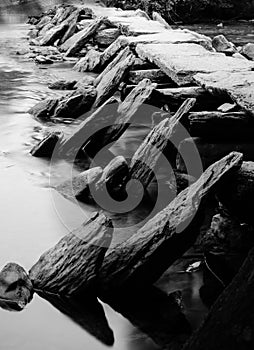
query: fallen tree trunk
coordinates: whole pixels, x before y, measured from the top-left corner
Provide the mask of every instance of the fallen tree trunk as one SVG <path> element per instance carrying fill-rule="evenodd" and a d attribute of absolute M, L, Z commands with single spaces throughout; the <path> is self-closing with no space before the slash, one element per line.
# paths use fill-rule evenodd
<path fill-rule="evenodd" d="M 100 295 L 111 294 L 113 290 L 128 285 L 141 285 L 153 283 L 160 277 L 163 272 L 193 244 L 199 233 L 200 224 L 203 216 L 202 213 L 203 201 L 225 175 L 238 170 L 242 162 L 242 155 L 238 153 L 233 152 L 208 168 L 200 178 L 193 184 L 180 193 L 168 206 L 145 224 L 138 232 L 133 234 L 129 239 L 113 248 L 105 258 L 102 266 L 100 269 Z"/>
<path fill-rule="evenodd" d="M 152 129 L 152 130 L 138 149 L 134 155 L 131 161 L 130 168 L 130 172 L 132 179 L 135 179 L 141 182 L 144 188 L 148 186 L 152 179 L 159 159 L 161 155 L 169 143 L 174 135 L 177 127 L 182 117 L 192 108 L 195 103 L 195 99 L 187 99 L 174 116 L 166 118 Z"/>
<path fill-rule="evenodd" d="M 111 220 L 104 216 L 103 214 L 95 213 L 79 228 L 64 237 L 52 248 L 43 254 L 35 265 L 30 269 L 29 276 L 33 284 L 34 289 L 43 292 L 51 293 L 59 295 L 69 296 L 75 294 L 79 294 L 84 292 L 89 293 L 93 292 L 96 287 L 99 270 L 107 250 L 111 242 L 112 237 L 113 227 Z"/>
<path fill-rule="evenodd" d="M 231 283 L 223 292 L 219 297 L 211 309 L 205 321 L 200 328 L 191 338 L 184 347 L 184 350 L 212 350 L 216 349 L 225 350 L 231 349 L 236 350 L 240 349 L 247 350 L 254 348 L 253 328 L 254 318 L 254 281 L 253 277 L 254 259 L 254 249 L 252 248 L 248 256 L 240 270 Z"/>

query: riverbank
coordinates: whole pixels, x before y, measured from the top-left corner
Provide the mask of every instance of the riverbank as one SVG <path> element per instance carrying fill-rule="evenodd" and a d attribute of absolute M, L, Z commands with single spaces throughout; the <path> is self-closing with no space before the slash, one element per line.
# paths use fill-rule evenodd
<path fill-rule="evenodd" d="M 137 1 L 135 0 L 129 0 L 125 1 L 121 0 L 104 0 L 103 2 L 108 6 L 112 6 L 119 7 L 125 10 L 141 9 L 145 11 L 150 15 L 155 11 L 160 13 L 163 18 L 170 24 L 181 23 L 193 23 L 213 21 L 235 19 L 233 20 L 244 19 L 254 20 L 254 1 L 249 1 L 223 0 L 216 1 L 202 0 L 177 0 L 163 0 L 150 2 L 146 0 Z"/>

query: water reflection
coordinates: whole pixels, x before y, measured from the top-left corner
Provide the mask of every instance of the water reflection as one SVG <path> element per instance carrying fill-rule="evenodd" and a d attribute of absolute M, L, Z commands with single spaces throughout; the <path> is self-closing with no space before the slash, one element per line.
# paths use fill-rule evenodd
<path fill-rule="evenodd" d="M 104 344 L 110 346 L 114 345 L 114 337 L 113 332 L 109 326 L 108 322 L 106 318 L 104 310 L 102 306 L 96 298 L 92 298 L 88 296 L 82 296 L 70 298 L 61 298 L 57 296 L 52 295 L 43 293 L 39 293 L 40 296 L 51 303 L 53 306 L 64 314 L 69 317 L 83 329 L 96 338 Z"/>
<path fill-rule="evenodd" d="M 146 286 L 142 289 L 130 289 L 120 290 L 105 297 L 105 301 L 115 310 L 120 313 L 139 329 L 146 334 L 161 348 L 179 349 L 187 339 L 191 332 L 191 327 L 184 315 L 174 296 L 165 293 L 153 286 Z"/>

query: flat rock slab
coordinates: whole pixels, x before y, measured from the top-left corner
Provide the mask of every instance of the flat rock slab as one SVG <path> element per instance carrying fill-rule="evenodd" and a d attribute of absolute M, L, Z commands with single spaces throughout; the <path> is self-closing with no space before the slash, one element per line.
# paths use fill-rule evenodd
<path fill-rule="evenodd" d="M 160 33 L 152 34 L 140 35 L 136 37 L 128 37 L 129 44 L 137 44 L 141 43 L 146 44 L 168 44 L 191 43 L 195 43 L 200 45 L 211 51 L 213 50 L 211 40 L 209 37 L 187 30 L 183 29 L 179 29 L 175 30 L 167 30 Z"/>
<path fill-rule="evenodd" d="M 135 36 L 145 34 L 160 33 L 167 30 L 166 29 L 161 23 L 160 23 L 156 21 L 145 19 L 147 18 L 140 17 L 134 16 L 136 17 L 108 17 L 109 21 L 116 26 L 122 26 L 123 31 L 128 35 L 132 35 Z"/>
<path fill-rule="evenodd" d="M 193 78 L 197 83 L 205 88 L 216 92 L 228 94 L 239 106 L 249 112 L 254 116 L 254 71 L 243 71 L 239 72 L 233 72 L 229 74 L 226 72 L 216 72 L 209 74 L 198 74 Z"/>
<path fill-rule="evenodd" d="M 226 72 L 230 76 L 233 72 L 240 71 L 242 72 L 250 70 L 254 68 L 253 62 L 232 57 L 228 57 L 223 54 L 208 51 L 200 45 L 188 43 L 188 44 L 182 43 L 184 44 L 137 44 L 136 51 L 140 58 L 146 59 L 155 64 L 179 85 L 184 85 L 193 81 L 193 76 L 198 73 Z"/>

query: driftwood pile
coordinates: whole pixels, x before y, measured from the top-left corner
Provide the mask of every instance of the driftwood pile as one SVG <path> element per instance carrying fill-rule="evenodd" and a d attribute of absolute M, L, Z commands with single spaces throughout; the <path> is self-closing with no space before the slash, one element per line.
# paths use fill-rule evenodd
<path fill-rule="evenodd" d="M 141 184 L 146 199 L 150 197 L 149 188 L 164 157 L 169 164 L 167 198 L 162 208 L 127 240 L 113 247 L 111 243 L 115 223 L 102 212 L 96 213 L 78 229 L 65 237 L 54 247 L 44 254 L 28 273 L 34 290 L 64 312 L 70 315 L 69 302 L 76 311 L 73 298 L 87 298 L 96 304 L 97 297 L 107 302 L 142 328 L 162 347 L 178 350 L 190 336 L 190 327 L 179 306 L 171 299 L 157 291 L 152 286 L 171 264 L 181 257 L 196 241 L 208 216 L 210 220 L 206 230 L 220 203 L 243 224 L 253 225 L 252 204 L 254 188 L 254 144 L 252 139 L 254 106 L 253 93 L 254 82 L 253 63 L 240 55 L 234 45 L 220 37 L 213 40 L 188 30 L 171 29 L 159 15 L 155 14 L 152 21 L 143 11 L 122 11 L 114 9 L 92 9 L 64 5 L 29 21 L 35 26 L 30 32 L 31 44 L 37 47 L 36 51 L 51 50 L 60 59 L 75 61 L 74 70 L 98 73 L 96 78 L 85 78 L 78 82 L 56 82 L 51 88 L 72 89 L 64 97 L 41 101 L 29 111 L 37 118 L 57 123 L 67 119 L 78 119 L 78 123 L 67 132 L 54 129 L 31 152 L 34 157 L 63 158 L 73 162 L 77 159 L 94 165 L 67 182 L 56 185 L 56 190 L 69 199 L 92 203 L 98 194 L 106 193 L 120 204 L 127 196 L 139 196 Z M 252 250 L 242 268 L 211 309 L 210 314 L 198 332 L 185 345 L 184 349 L 227 349 L 251 348 L 253 344 L 253 316 L 252 307 L 253 253 Z M 152 122 L 150 131 L 130 160 L 122 156 L 110 157 L 108 150 L 140 116 L 144 111 Z M 157 305 L 157 294 L 173 311 L 172 318 L 164 320 L 171 330 L 166 327 L 163 337 L 159 328 L 153 332 L 148 321 L 145 325 L 141 317 L 150 299 Z M 119 296 L 130 297 L 134 293 L 139 301 L 134 305 Z M 112 335 L 107 324 L 102 322 L 109 339 L 105 343 L 112 344 Z M 46 63 L 53 58 L 45 54 L 35 62 Z M 158 310 L 154 307 L 154 318 L 158 320 Z M 144 104 L 150 104 L 149 109 L 144 109 Z M 241 308 L 243 298 L 248 300 Z M 165 328 L 159 320 L 156 324 Z M 229 329 L 225 333 L 226 321 Z M 150 297 L 143 298 L 145 292 Z"/>

